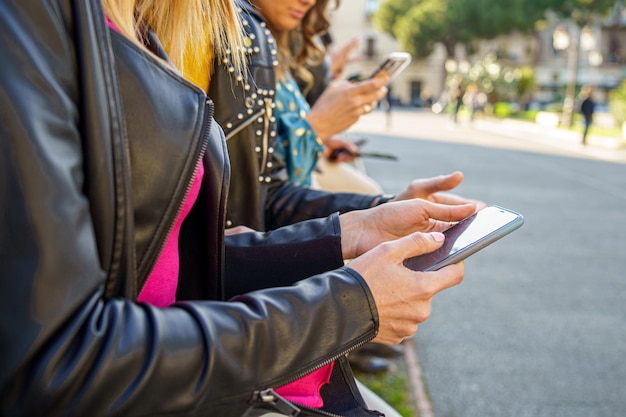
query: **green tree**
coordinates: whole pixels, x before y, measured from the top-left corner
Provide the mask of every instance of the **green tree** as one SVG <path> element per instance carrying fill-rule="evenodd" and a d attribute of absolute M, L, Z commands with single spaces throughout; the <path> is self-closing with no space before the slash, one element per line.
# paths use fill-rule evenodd
<path fill-rule="evenodd" d="M 505 101 L 512 101 L 517 100 L 521 110 L 527 102 L 528 95 L 535 85 L 535 78 L 533 69 L 529 67 L 516 68 L 509 66 L 501 66 L 495 53 L 490 53 L 473 63 L 469 70 L 466 74 L 455 74 L 453 82 L 459 83 L 464 87 L 470 85 L 474 85 L 482 92 L 486 94 L 490 102 Z"/>
<path fill-rule="evenodd" d="M 515 74 L 516 96 L 518 103 L 519 109 L 522 110 L 525 108 L 530 99 L 531 92 L 535 89 L 536 85 L 536 80 L 533 68 L 525 66 L 515 70 Z"/>
<path fill-rule="evenodd" d="M 395 37 L 396 37 L 394 30 L 395 23 L 399 17 L 405 14 L 420 1 L 413 0 L 389 0 L 383 3 L 374 16 L 374 21 L 379 29 L 390 34 Z"/>
<path fill-rule="evenodd" d="M 571 19 L 580 24 L 588 23 L 594 16 L 603 15 L 613 7 L 616 0 L 435 0 L 388 0 L 383 2 L 374 17 L 374 25 L 398 39 L 404 49 L 418 57 L 427 57 L 432 51 L 434 44 L 441 43 L 445 46 L 449 57 L 454 57 L 454 47 L 459 43 L 466 44 L 479 39 L 490 39 L 514 30 L 525 32 L 534 30 L 536 23 L 545 18 L 546 11 L 551 10 L 563 18 Z"/>
<path fill-rule="evenodd" d="M 380 7 L 374 18 L 374 25 L 398 39 L 402 48 L 417 58 L 424 58 L 431 54 L 436 44 L 443 44 L 448 58 L 454 58 L 456 46 L 460 44 L 470 47 L 473 42 L 483 39 L 491 39 L 515 30 L 527 33 L 535 30 L 537 23 L 545 18 L 546 10 L 551 10 L 563 18 L 571 19 L 580 24 L 588 23 L 594 16 L 603 14 L 614 5 L 615 0 L 439 0 L 386 0 Z"/>
<path fill-rule="evenodd" d="M 374 22 L 377 27 L 398 39 L 403 49 L 419 58 L 429 56 L 437 42 L 443 44 L 449 57 L 454 57 L 454 51 L 457 44 L 467 44 L 479 39 L 490 39 L 514 29 L 526 32 L 533 29 L 535 22 L 544 15 L 546 2 L 555 0 L 510 0 L 506 1 L 498 0 L 387 0 L 380 7 L 374 18 Z"/>
<path fill-rule="evenodd" d="M 603 15 L 609 11 L 615 4 L 617 0 L 540 0 L 544 5 L 545 9 L 554 11 L 558 15 L 564 18 L 573 20 L 576 24 L 583 25 L 589 23 L 594 19 L 594 17 Z"/>

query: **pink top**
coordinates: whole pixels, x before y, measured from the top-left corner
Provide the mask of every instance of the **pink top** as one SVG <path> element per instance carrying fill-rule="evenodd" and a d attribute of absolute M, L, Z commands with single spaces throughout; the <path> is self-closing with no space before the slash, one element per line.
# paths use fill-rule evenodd
<path fill-rule="evenodd" d="M 178 247 L 178 239 L 182 223 L 190 211 L 198 196 L 204 172 L 203 164 L 199 162 L 199 168 L 189 192 L 178 217 L 162 251 L 155 265 L 138 297 L 138 301 L 146 303 L 163 308 L 173 304 L 176 300 L 176 293 L 178 281 L 179 264 Z M 323 401 L 320 394 L 321 387 L 329 381 L 333 366 L 332 362 L 331 364 L 312 372 L 301 378 L 275 390 L 281 395 L 291 401 L 314 408 L 319 408 L 323 406 Z"/>
<path fill-rule="evenodd" d="M 178 217 L 168 237 L 165 245 L 147 280 L 138 297 L 138 301 L 148 303 L 160 307 L 166 307 L 172 304 L 176 301 L 176 293 L 178 281 L 179 266 L 178 245 L 178 241 L 180 230 L 182 223 L 192 208 L 196 200 L 200 190 L 204 169 L 201 160 L 198 164 L 198 169 Z"/>
<path fill-rule="evenodd" d="M 321 408 L 324 404 L 320 392 L 323 385 L 329 382 L 334 365 L 334 362 L 319 369 L 314 371 L 291 383 L 278 388 L 275 391 L 282 396 L 295 403 L 305 405 L 312 408 Z"/>
<path fill-rule="evenodd" d="M 204 168 L 201 160 L 198 165 L 198 170 L 182 208 L 163 249 L 155 265 L 139 295 L 137 301 L 146 303 L 162 308 L 172 305 L 176 300 L 176 293 L 178 281 L 179 266 L 178 241 L 181 225 L 193 206 L 199 193 L 204 172 Z M 333 366 L 332 362 L 331 364 L 312 372 L 301 378 L 275 390 L 281 395 L 293 402 L 315 408 L 323 407 L 323 401 L 320 394 L 321 387 L 329 381 Z M 107 17 L 107 23 L 112 29 L 117 31 L 116 27 Z"/>

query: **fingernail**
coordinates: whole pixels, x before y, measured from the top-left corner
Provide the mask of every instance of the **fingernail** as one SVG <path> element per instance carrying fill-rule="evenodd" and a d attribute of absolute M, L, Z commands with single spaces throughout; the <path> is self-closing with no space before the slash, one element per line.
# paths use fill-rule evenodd
<path fill-rule="evenodd" d="M 433 239 L 437 242 L 440 242 L 444 240 L 445 238 L 444 234 L 439 232 L 432 232 L 431 235 Z"/>

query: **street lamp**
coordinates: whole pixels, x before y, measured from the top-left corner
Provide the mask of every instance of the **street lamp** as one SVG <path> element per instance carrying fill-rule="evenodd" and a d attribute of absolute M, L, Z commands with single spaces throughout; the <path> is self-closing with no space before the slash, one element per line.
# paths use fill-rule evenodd
<path fill-rule="evenodd" d="M 568 48 L 570 44 L 570 38 L 567 29 L 564 25 L 559 25 L 555 30 L 553 36 L 553 45 L 556 50 L 564 50 Z"/>
<path fill-rule="evenodd" d="M 444 65 L 447 73 L 450 74 L 456 73 L 458 66 L 457 61 L 451 58 L 447 58 Z"/>
<path fill-rule="evenodd" d="M 589 51 L 595 47 L 595 40 L 592 29 L 588 26 L 583 27 L 576 36 L 571 36 L 567 28 L 563 25 L 559 25 L 555 30 L 553 34 L 553 45 L 556 50 L 567 50 L 567 79 L 566 90 L 561 121 L 562 126 L 572 127 L 572 121 L 574 108 L 575 94 L 577 84 L 577 80 L 579 57 L 580 50 Z"/>
<path fill-rule="evenodd" d="M 591 50 L 593 51 L 590 51 L 588 59 L 591 66 L 595 68 L 601 65 L 603 61 L 603 57 L 600 51 L 596 50 Z"/>

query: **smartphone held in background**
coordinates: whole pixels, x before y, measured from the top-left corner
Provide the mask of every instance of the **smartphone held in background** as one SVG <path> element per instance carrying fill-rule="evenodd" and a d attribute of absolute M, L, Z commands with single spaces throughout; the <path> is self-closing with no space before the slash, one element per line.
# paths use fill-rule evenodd
<path fill-rule="evenodd" d="M 389 54 L 376 70 L 371 73 L 368 77 L 364 77 L 362 73 L 357 73 L 353 74 L 347 78 L 350 81 L 357 82 L 372 78 L 382 71 L 386 72 L 389 78 L 387 84 L 388 84 L 405 69 L 412 61 L 411 55 L 405 52 L 394 52 Z"/>
<path fill-rule="evenodd" d="M 411 55 L 405 52 L 394 52 L 389 54 L 384 62 L 373 72 L 369 78 L 376 76 L 379 72 L 383 71 L 386 72 L 389 78 L 388 83 L 389 83 L 398 75 L 410 64 L 411 60 Z"/>

